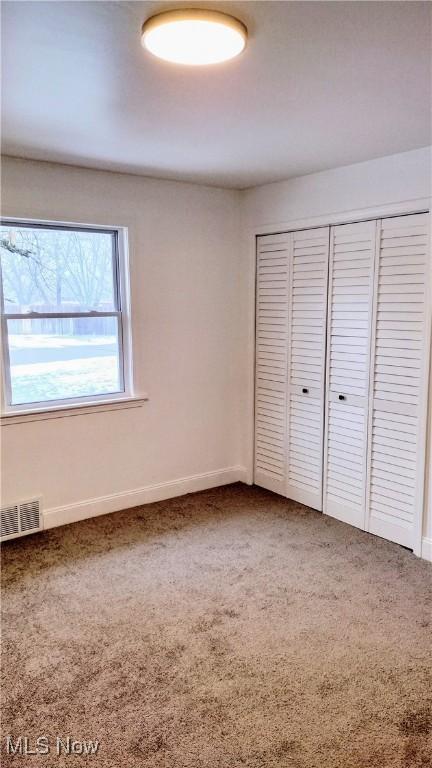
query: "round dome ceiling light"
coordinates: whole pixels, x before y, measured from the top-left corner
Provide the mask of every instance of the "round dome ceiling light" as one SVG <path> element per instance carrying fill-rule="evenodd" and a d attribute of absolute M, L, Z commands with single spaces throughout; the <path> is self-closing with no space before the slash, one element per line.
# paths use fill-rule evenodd
<path fill-rule="evenodd" d="M 245 49 L 247 37 L 247 27 L 234 17 L 217 11 L 194 9 L 183 9 L 163 12 L 149 18 L 143 24 L 141 41 L 143 46 L 155 56 L 173 63 L 196 66 L 214 64 L 232 59 Z"/>

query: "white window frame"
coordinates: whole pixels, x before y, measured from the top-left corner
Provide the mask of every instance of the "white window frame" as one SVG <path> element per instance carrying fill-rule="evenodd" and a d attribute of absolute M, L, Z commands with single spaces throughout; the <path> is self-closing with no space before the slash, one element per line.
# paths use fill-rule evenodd
<path fill-rule="evenodd" d="M 4 311 L 3 284 L 0 278 L 1 324 L 2 352 L 1 358 L 2 372 L 1 415 L 9 420 L 13 416 L 30 416 L 35 413 L 43 416 L 55 411 L 62 411 L 66 415 L 73 415 L 77 408 L 92 412 L 96 406 L 110 406 L 135 401 L 139 403 L 148 397 L 139 398 L 134 395 L 133 384 L 132 341 L 130 302 L 128 245 L 128 232 L 126 227 L 84 224 L 72 222 L 37 220 L 4 216 L 0 221 L 2 226 L 6 225 L 49 229 L 98 232 L 112 234 L 114 238 L 114 251 L 113 258 L 115 307 L 113 311 L 31 313 L 8 313 Z M 16 404 L 11 403 L 11 388 L 7 321 L 11 319 L 24 319 L 52 317 L 106 317 L 115 316 L 118 322 L 120 390 L 112 393 Z"/>

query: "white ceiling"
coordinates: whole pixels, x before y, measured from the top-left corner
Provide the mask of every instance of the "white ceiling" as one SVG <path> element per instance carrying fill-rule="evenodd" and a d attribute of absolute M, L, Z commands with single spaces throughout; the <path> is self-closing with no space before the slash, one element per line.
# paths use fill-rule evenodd
<path fill-rule="evenodd" d="M 2 2 L 3 74 L 2 146 L 5 154 L 241 188 L 425 146 L 431 142 L 430 47 L 432 4 L 428 2 L 191 2 L 182 3 L 124 2 Z M 145 18 L 161 9 L 186 6 L 210 7 L 231 12 L 247 23 L 251 37 L 245 53 L 231 62 L 207 68 L 187 68 L 162 62 L 140 48 L 140 27 Z"/>

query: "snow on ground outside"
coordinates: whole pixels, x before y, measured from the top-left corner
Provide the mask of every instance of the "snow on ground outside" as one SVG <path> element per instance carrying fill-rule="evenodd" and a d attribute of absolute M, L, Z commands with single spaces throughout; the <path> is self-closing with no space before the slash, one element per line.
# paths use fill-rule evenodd
<path fill-rule="evenodd" d="M 12 397 L 13 404 L 29 403 L 83 396 L 106 394 L 120 391 L 119 379 L 116 336 L 63 336 L 36 334 L 32 335 L 16 334 L 9 337 L 11 371 Z"/>

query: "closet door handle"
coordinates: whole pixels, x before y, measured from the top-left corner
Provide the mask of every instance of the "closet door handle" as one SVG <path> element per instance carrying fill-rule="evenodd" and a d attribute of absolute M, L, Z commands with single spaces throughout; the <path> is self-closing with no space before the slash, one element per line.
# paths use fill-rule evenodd
<path fill-rule="evenodd" d="M 308 388 L 304 387 L 302 389 L 302 393 L 307 394 L 309 392 Z"/>
<path fill-rule="evenodd" d="M 339 400 L 344 401 L 346 398 L 346 396 L 342 394 L 339 394 Z"/>

